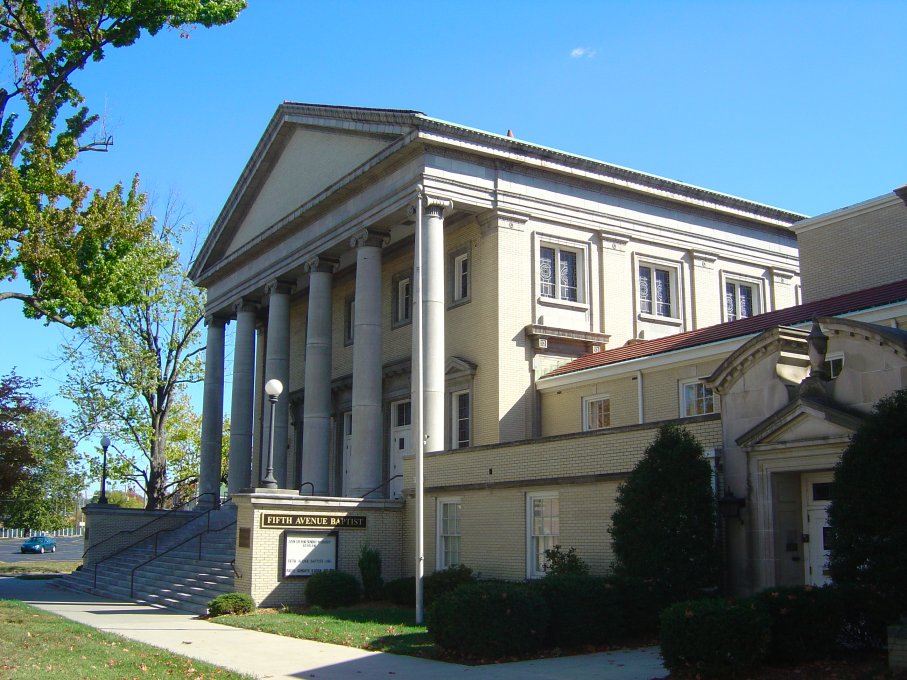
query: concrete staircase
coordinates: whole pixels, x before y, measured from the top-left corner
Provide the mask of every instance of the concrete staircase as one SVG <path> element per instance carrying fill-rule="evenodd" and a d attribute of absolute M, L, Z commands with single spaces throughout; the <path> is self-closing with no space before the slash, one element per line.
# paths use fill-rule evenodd
<path fill-rule="evenodd" d="M 233 561 L 235 557 L 236 506 L 226 505 L 221 509 L 200 515 L 179 528 L 160 532 L 156 538 L 150 538 L 100 562 L 55 581 L 61 587 L 118 599 L 134 600 L 204 615 L 211 600 L 221 594 L 234 592 Z"/>

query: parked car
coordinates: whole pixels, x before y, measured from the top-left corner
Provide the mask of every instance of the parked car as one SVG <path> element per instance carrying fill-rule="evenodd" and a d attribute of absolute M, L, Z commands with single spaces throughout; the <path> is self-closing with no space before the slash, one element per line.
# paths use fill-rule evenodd
<path fill-rule="evenodd" d="M 37 553 L 42 554 L 48 551 L 52 553 L 56 551 L 56 543 L 53 538 L 46 536 L 35 536 L 25 541 L 21 546 L 21 553 Z"/>

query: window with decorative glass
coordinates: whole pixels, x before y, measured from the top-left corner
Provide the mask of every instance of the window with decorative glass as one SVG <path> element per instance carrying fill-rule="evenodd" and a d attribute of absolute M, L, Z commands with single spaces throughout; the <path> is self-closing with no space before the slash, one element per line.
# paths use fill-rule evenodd
<path fill-rule="evenodd" d="M 461 544 L 460 516 L 461 510 L 461 503 L 459 499 L 440 499 L 438 503 L 438 569 L 446 569 L 461 564 L 460 550 Z"/>
<path fill-rule="evenodd" d="M 689 417 L 713 413 L 717 411 L 718 396 L 700 380 L 694 380 L 681 382 L 680 387 L 681 406 L 680 411 L 680 417 Z"/>
<path fill-rule="evenodd" d="M 727 322 L 742 318 L 746 318 L 760 313 L 760 303 L 758 287 L 754 284 L 728 279 L 725 283 L 725 312 Z"/>
<path fill-rule="evenodd" d="M 541 297 L 573 302 L 582 302 L 582 260 L 581 253 L 577 250 L 546 244 L 539 248 L 539 290 Z"/>
<path fill-rule="evenodd" d="M 669 318 L 678 318 L 676 303 L 675 283 L 676 273 L 673 269 L 661 268 L 646 264 L 640 264 L 638 272 L 640 313 Z"/>
<path fill-rule="evenodd" d="M 559 499 L 556 493 L 541 493 L 527 495 L 528 552 L 527 561 L 527 573 L 530 578 L 538 578 L 545 576 L 545 550 L 553 549 L 559 540 Z"/>
<path fill-rule="evenodd" d="M 451 408 L 451 448 L 455 449 L 469 447 L 471 442 L 470 429 L 470 393 L 468 389 L 452 393 Z"/>
<path fill-rule="evenodd" d="M 597 395 L 583 398 L 583 427 L 584 431 L 606 428 L 611 427 L 610 410 L 610 398 L 606 396 Z"/>

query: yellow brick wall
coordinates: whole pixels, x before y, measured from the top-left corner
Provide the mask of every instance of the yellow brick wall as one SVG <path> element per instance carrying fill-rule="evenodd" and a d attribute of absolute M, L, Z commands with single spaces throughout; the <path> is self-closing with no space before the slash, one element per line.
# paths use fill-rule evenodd
<path fill-rule="evenodd" d="M 634 378 L 635 374 L 629 373 L 621 377 L 589 385 L 549 392 L 540 395 L 542 416 L 542 436 L 550 436 L 566 434 L 582 431 L 583 399 L 590 396 L 607 395 L 610 401 L 612 427 L 638 424 L 638 403 L 637 382 Z"/>
<path fill-rule="evenodd" d="M 717 367 L 721 360 L 715 360 L 678 366 L 671 366 L 661 370 L 648 371 L 643 374 L 644 412 L 646 422 L 676 418 L 680 416 L 680 397 L 679 384 L 683 380 L 706 377 Z"/>

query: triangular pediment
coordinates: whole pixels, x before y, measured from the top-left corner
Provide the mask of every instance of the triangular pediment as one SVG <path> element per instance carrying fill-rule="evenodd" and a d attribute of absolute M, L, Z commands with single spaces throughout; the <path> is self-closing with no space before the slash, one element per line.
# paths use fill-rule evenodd
<path fill-rule="evenodd" d="M 834 406 L 804 398 L 798 398 L 764 420 L 736 440 L 741 447 L 748 449 L 764 446 L 803 443 L 846 438 L 854 433 L 862 420 L 860 414 Z"/>

